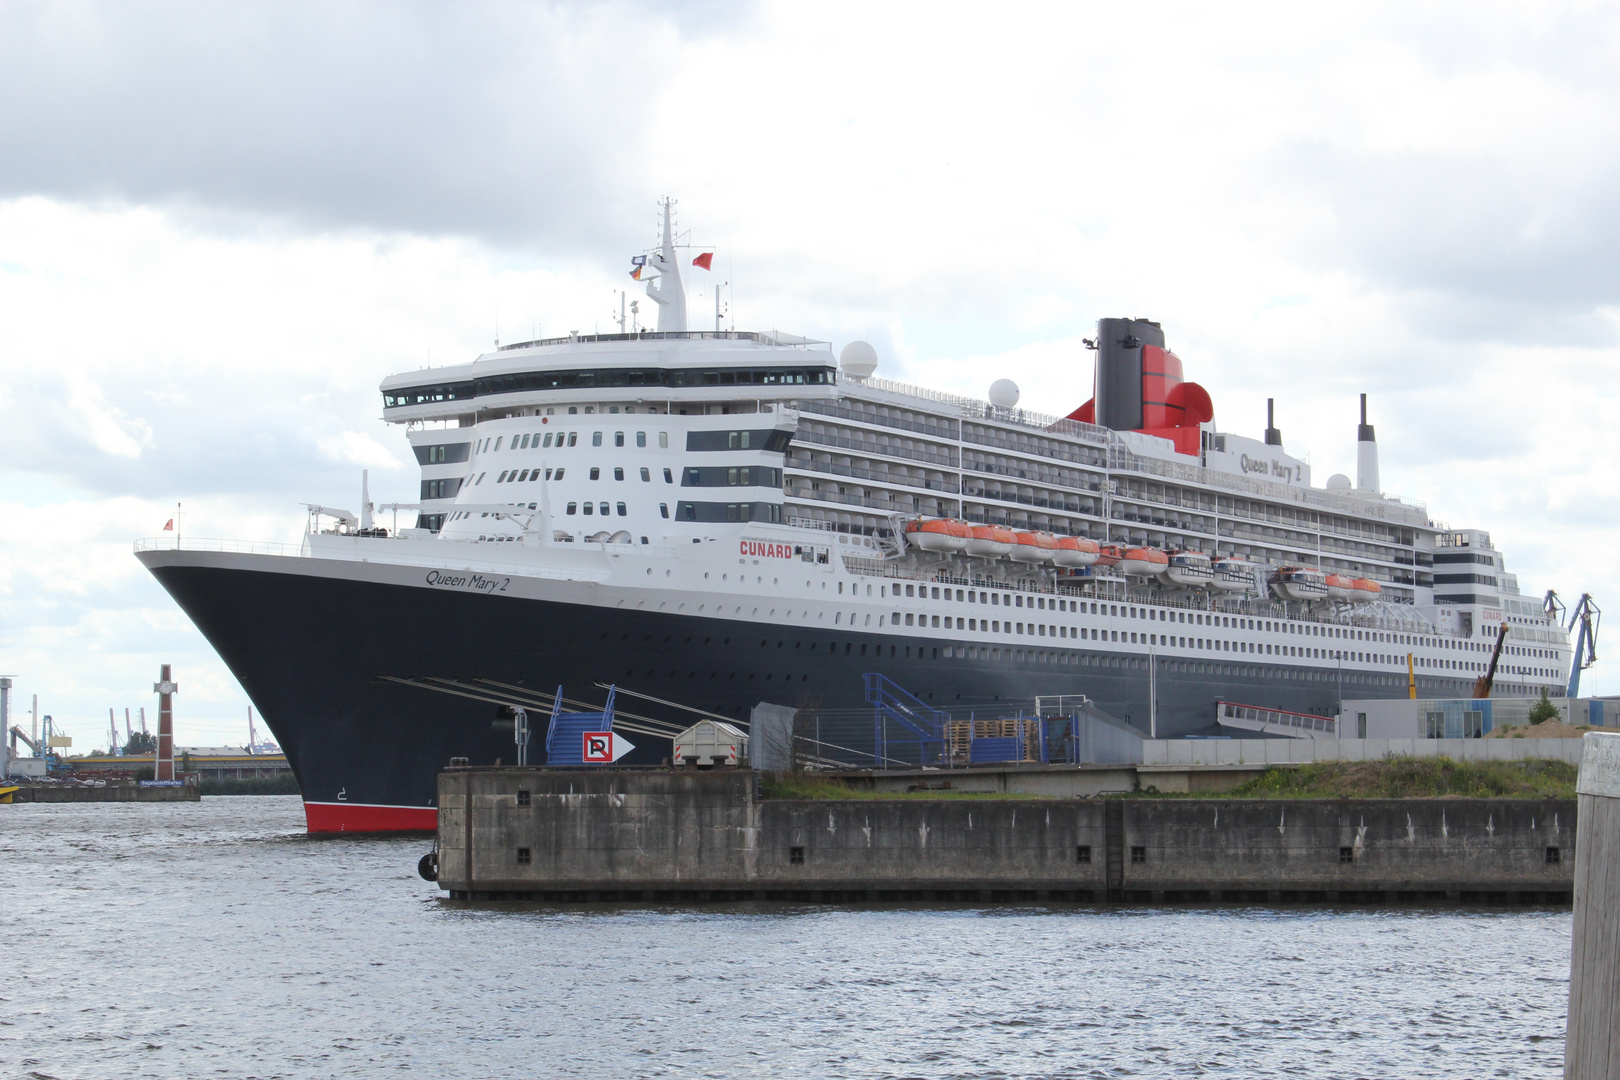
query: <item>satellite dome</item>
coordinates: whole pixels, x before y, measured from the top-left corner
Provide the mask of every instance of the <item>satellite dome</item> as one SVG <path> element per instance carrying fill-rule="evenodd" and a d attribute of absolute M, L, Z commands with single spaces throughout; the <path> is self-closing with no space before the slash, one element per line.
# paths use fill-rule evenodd
<path fill-rule="evenodd" d="M 1020 394 L 1018 386 L 1011 379 L 999 379 L 992 383 L 989 389 L 989 399 L 992 404 L 1004 408 L 1011 408 L 1017 405 Z"/>
<path fill-rule="evenodd" d="M 1328 491 L 1351 491 L 1353 486 L 1349 477 L 1343 474 L 1336 473 L 1330 476 L 1325 484 Z"/>
<path fill-rule="evenodd" d="M 874 347 L 865 341 L 851 341 L 840 351 L 840 366 L 845 373 L 852 377 L 863 379 L 872 375 L 878 366 L 878 356 Z"/>

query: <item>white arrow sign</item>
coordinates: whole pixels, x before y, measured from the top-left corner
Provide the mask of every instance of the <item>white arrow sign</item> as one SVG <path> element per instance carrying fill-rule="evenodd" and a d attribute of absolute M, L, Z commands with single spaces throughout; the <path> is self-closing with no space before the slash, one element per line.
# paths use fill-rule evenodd
<path fill-rule="evenodd" d="M 610 731 L 608 732 L 583 732 L 582 761 L 586 764 L 611 764 L 636 748 L 628 740 Z"/>

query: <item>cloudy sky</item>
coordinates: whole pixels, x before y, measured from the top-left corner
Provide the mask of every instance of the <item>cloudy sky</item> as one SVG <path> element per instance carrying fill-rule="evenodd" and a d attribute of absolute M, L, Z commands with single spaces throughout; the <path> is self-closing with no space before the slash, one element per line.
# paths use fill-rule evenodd
<path fill-rule="evenodd" d="M 0 3 L 0 668 L 88 747 L 104 745 L 107 709 L 148 707 L 159 663 L 176 665 L 182 743 L 242 740 L 248 701 L 208 646 L 130 555 L 132 539 L 157 533 L 179 503 L 191 535 L 296 541 L 306 502 L 354 506 L 364 468 L 377 501 L 413 499 L 416 474 L 399 436 L 381 424 L 377 382 L 392 371 L 468 360 L 496 340 L 609 327 L 629 255 L 652 242 L 659 196 L 676 196 L 681 227 L 717 253 L 714 275 L 690 275 L 694 325 L 712 311 L 714 281 L 731 280 L 736 326 L 875 343 L 883 375 L 980 396 L 995 375 L 1015 378 L 1029 407 L 1065 413 L 1089 396 L 1089 360 L 1078 342 L 1102 315 L 1154 317 L 1214 399 L 1222 428 L 1257 436 L 1272 396 L 1287 446 L 1325 476 L 1353 469 L 1356 392 L 1370 393 L 1387 489 L 1426 504 L 1437 521 L 1490 529 L 1525 590 L 1620 601 L 1620 566 L 1602 558 L 1620 507 L 1620 423 L 1615 423 L 1620 258 L 1620 11 L 1588 4 L 1137 5 L 547 4 Z M 1620 662 L 1595 667 L 1585 686 L 1620 693 Z"/>

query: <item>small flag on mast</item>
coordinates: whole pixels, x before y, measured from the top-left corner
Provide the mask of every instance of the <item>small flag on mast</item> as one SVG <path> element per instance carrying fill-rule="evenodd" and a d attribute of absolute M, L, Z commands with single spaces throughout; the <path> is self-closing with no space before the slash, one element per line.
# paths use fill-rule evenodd
<path fill-rule="evenodd" d="M 174 521 L 171 517 L 161 531 L 173 531 L 174 525 Z"/>
<path fill-rule="evenodd" d="M 633 280 L 641 280 L 642 268 L 641 266 L 637 266 L 636 268 L 629 272 L 629 276 L 631 276 Z"/>
<path fill-rule="evenodd" d="M 697 266 L 705 270 L 710 270 L 713 256 L 713 252 L 706 252 L 701 254 L 693 259 L 693 265 Z"/>

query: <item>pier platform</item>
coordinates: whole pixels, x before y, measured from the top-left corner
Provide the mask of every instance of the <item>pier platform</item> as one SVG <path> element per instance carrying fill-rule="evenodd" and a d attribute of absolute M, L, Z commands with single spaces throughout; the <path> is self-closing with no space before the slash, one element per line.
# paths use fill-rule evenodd
<path fill-rule="evenodd" d="M 1570 903 L 1576 825 L 1574 799 L 1255 800 L 1182 798 L 867 798 L 808 800 L 762 798 L 759 772 L 737 771 L 461 768 L 439 775 L 438 884 L 454 898 L 567 901 L 782 900 L 805 902 L 925 901 L 1228 902 L 1385 902 Z"/>

